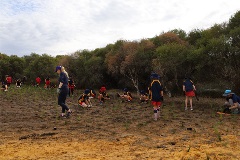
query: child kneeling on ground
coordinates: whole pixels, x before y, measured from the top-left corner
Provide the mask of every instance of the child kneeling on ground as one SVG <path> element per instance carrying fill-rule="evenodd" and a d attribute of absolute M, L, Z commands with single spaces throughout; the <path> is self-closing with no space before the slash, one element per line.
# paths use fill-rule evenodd
<path fill-rule="evenodd" d="M 236 114 L 240 114 L 240 97 L 238 96 L 230 90 L 225 90 L 224 94 L 222 95 L 227 98 L 226 99 L 225 105 L 226 107 L 223 112 L 226 113 L 231 114 L 229 113 Z"/>
<path fill-rule="evenodd" d="M 117 95 L 126 101 L 131 102 L 133 98 L 131 94 L 128 90 L 127 88 L 122 89 L 124 90 L 124 93 L 121 95 L 119 94 Z"/>
<path fill-rule="evenodd" d="M 101 106 L 105 101 L 106 99 L 110 99 L 110 98 L 106 92 L 106 88 L 104 85 L 100 88 L 99 93 L 98 99 L 100 104 Z"/>
<path fill-rule="evenodd" d="M 148 98 L 148 94 L 143 90 L 141 90 L 140 93 L 140 103 L 147 103 L 149 99 Z"/>
<path fill-rule="evenodd" d="M 90 90 L 88 89 L 86 89 L 83 94 L 79 97 L 78 102 L 78 103 L 80 106 L 85 108 L 86 107 L 92 107 L 89 97 Z"/>

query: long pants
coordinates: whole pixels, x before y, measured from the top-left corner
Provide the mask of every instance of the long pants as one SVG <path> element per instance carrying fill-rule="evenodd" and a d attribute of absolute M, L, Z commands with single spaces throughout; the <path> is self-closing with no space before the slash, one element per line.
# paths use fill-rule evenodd
<path fill-rule="evenodd" d="M 69 97 L 72 93 L 73 96 L 74 88 L 69 88 Z"/>
<path fill-rule="evenodd" d="M 58 106 L 59 104 L 62 108 L 62 113 L 65 113 L 66 109 L 68 112 L 69 109 L 67 105 L 65 104 L 66 98 L 68 94 L 68 89 L 69 88 L 66 87 L 62 88 L 59 94 L 58 99 Z"/>

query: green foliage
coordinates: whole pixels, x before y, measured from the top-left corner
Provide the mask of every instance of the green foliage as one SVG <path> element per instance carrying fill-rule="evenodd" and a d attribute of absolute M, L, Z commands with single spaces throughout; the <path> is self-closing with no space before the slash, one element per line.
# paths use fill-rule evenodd
<path fill-rule="evenodd" d="M 0 72 L 2 79 L 8 74 L 16 78 L 27 76 L 29 82 L 34 81 L 37 75 L 43 79 L 48 76 L 54 80 L 57 76 L 54 71 L 57 64 L 65 67 L 68 72 L 73 78 L 77 87 L 82 89 L 87 88 L 98 88 L 104 84 L 109 88 L 122 88 L 127 87 L 135 90 L 146 89 L 149 83 L 149 76 L 153 70 L 160 74 L 162 83 L 170 90 L 181 91 L 182 80 L 187 75 L 192 77 L 194 81 L 199 83 L 199 86 L 209 86 L 206 84 L 217 84 L 216 88 L 211 89 L 217 89 L 225 87 L 237 91 L 240 84 L 239 77 L 240 67 L 239 63 L 240 55 L 240 13 L 239 11 L 229 19 L 229 23 L 215 24 L 211 27 L 204 30 L 194 29 L 188 33 L 180 29 L 174 29 L 167 32 L 162 32 L 161 34 L 149 39 L 144 39 L 137 41 L 118 40 L 113 44 L 109 44 L 105 47 L 96 49 L 92 51 L 88 50 L 77 51 L 70 55 L 60 55 L 53 57 L 46 54 L 40 55 L 33 53 L 27 56 L 20 58 L 16 56 L 10 56 L 0 53 Z M 205 91 L 209 89 L 205 87 Z"/>

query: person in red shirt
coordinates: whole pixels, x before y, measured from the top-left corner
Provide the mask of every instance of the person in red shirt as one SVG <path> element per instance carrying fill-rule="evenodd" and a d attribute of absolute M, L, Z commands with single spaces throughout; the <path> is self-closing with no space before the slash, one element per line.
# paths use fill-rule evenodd
<path fill-rule="evenodd" d="M 7 76 L 6 78 L 7 86 L 10 87 L 10 85 L 12 82 L 12 77 L 8 75 Z"/>
<path fill-rule="evenodd" d="M 101 106 L 103 102 L 104 104 L 105 99 L 110 99 L 110 98 L 106 92 L 106 88 L 104 84 L 100 89 L 99 92 L 99 93 L 98 99 L 100 104 Z"/>
<path fill-rule="evenodd" d="M 36 79 L 36 86 L 38 87 L 39 86 L 41 82 L 41 78 L 38 76 Z"/>
<path fill-rule="evenodd" d="M 50 78 L 48 76 L 45 80 L 45 87 L 46 89 L 50 89 Z"/>
<path fill-rule="evenodd" d="M 75 85 L 73 80 L 72 77 L 69 77 L 68 83 L 69 91 L 69 97 L 70 97 L 72 93 L 72 97 L 73 96 Z"/>

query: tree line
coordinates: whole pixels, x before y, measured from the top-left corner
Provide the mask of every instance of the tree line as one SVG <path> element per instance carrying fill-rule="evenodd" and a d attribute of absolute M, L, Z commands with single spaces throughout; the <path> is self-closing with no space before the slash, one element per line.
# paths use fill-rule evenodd
<path fill-rule="evenodd" d="M 240 11 L 237 11 L 234 15 L 230 17 L 229 21 L 221 24 L 215 24 L 211 27 L 204 30 L 198 29 L 194 29 L 188 33 L 180 29 L 176 29 L 164 32 L 152 38 L 142 39 L 137 41 L 119 40 L 113 44 L 109 44 L 105 47 L 92 50 L 85 50 L 77 51 L 69 55 L 60 55 L 53 57 L 47 54 L 39 55 L 35 53 L 21 57 L 15 55 L 9 56 L 0 52 L 0 73 L 2 77 L 7 74 L 15 78 L 20 78 L 26 75 L 28 82 L 33 81 L 39 75 L 42 79 L 49 77 L 56 80 L 56 74 L 54 71 L 56 65 L 63 65 L 75 81 L 78 88 L 98 88 L 103 84 L 110 88 L 117 88 L 119 89 L 127 87 L 132 90 L 138 91 L 147 88 L 150 80 L 149 77 L 152 72 L 158 73 L 161 77 L 161 81 L 166 89 L 176 93 L 181 91 L 182 82 L 185 77 L 191 77 L 198 86 L 203 89 L 214 88 L 230 88 L 237 91 L 240 85 L 240 62 Z"/>

